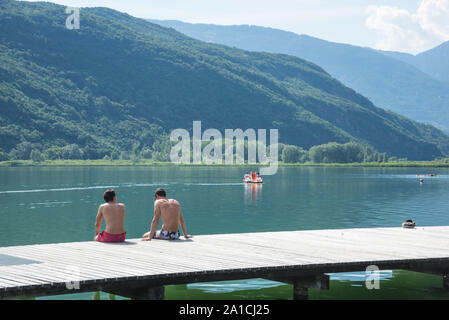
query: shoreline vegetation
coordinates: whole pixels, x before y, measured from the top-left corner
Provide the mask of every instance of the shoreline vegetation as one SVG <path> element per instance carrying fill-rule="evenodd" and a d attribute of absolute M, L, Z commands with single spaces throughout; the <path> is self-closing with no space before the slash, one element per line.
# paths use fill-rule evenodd
<path fill-rule="evenodd" d="M 20 160 L 0 161 L 0 167 L 48 167 L 81 166 L 162 166 L 167 167 L 171 166 L 192 167 L 223 167 L 227 166 L 238 167 L 244 167 L 253 166 L 258 167 L 269 166 L 266 164 L 257 163 L 231 164 L 207 164 L 203 163 L 199 164 L 176 164 L 164 161 L 144 160 L 137 161 L 129 160 L 108 160 L 100 159 L 98 160 L 46 160 L 41 162 L 37 162 L 30 160 Z M 297 163 L 285 163 L 281 161 L 278 162 L 279 167 L 435 167 L 449 167 L 449 159 L 441 159 L 443 160 L 421 161 L 411 161 L 403 160 L 387 162 L 367 162 L 345 163 L 315 163 L 311 162 Z"/>
<path fill-rule="evenodd" d="M 174 142 L 167 140 L 163 147 L 156 144 L 151 148 L 145 147 L 140 149 L 138 144 L 134 145 L 131 151 L 119 153 L 115 151 L 101 158 L 86 159 L 81 152 L 65 152 L 69 149 L 73 151 L 80 148 L 74 145 L 62 148 L 58 147 L 51 148 L 57 153 L 43 153 L 29 146 L 18 155 L 0 152 L 0 167 L 67 166 L 191 166 L 239 166 L 243 167 L 254 166 L 273 166 L 271 156 L 262 160 L 259 156 L 258 144 L 253 145 L 244 140 L 240 147 L 243 152 L 243 159 L 250 159 L 250 153 L 255 152 L 257 156 L 249 164 L 247 160 L 241 164 L 236 163 L 226 164 L 223 157 L 222 163 L 211 164 L 210 161 L 198 163 L 171 163 L 170 158 Z M 380 153 L 369 146 L 354 142 L 342 144 L 333 142 L 325 144 L 314 146 L 307 150 L 297 146 L 279 143 L 276 145 L 278 150 L 278 166 L 352 167 L 449 167 L 449 158 L 438 158 L 431 160 L 410 160 L 406 158 L 389 157 L 386 152 Z M 205 147 L 213 146 L 213 154 L 219 153 L 224 154 L 226 143 L 202 142 L 201 153 L 203 160 Z M 194 159 L 192 151 L 190 151 L 190 162 Z M 237 143 L 233 141 L 233 149 L 237 149 Z M 264 152 L 270 153 L 271 145 Z M 237 156 L 234 155 L 234 162 Z M 192 140 L 190 146 L 192 150 Z"/>

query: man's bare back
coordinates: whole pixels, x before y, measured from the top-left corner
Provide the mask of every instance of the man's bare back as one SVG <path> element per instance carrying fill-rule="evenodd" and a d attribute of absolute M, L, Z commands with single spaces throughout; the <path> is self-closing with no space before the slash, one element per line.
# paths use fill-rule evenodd
<path fill-rule="evenodd" d="M 160 199 L 156 200 L 154 205 L 156 210 L 159 210 L 163 222 L 162 229 L 166 230 L 170 232 L 177 232 L 179 229 L 179 221 L 181 213 L 181 207 L 178 201 L 174 199 Z"/>
<path fill-rule="evenodd" d="M 124 241 L 126 234 L 124 224 L 126 213 L 126 209 L 124 204 L 118 203 L 115 194 L 115 190 L 107 190 L 104 196 L 106 203 L 99 206 L 95 226 L 95 236 L 94 240 L 97 240 L 103 242 L 117 242 Z M 104 231 L 100 233 L 100 230 L 103 216 L 105 220 L 106 227 Z"/>
<path fill-rule="evenodd" d="M 110 234 L 121 234 L 125 232 L 124 223 L 125 219 L 126 211 L 125 205 L 121 203 L 107 203 L 103 204 L 99 207 L 99 211 L 102 215 L 104 217 L 106 226 L 105 231 Z"/>
<path fill-rule="evenodd" d="M 179 227 L 180 225 L 185 238 L 193 237 L 187 234 L 186 229 L 185 222 L 182 214 L 181 207 L 178 201 L 174 199 L 167 199 L 165 196 L 165 191 L 163 191 L 164 196 L 156 195 L 156 199 L 154 203 L 154 217 L 152 222 L 150 231 L 144 234 L 142 240 L 150 240 L 156 236 L 158 238 L 166 238 L 175 239 L 179 238 Z M 160 217 L 163 223 L 161 231 L 156 232 Z"/>

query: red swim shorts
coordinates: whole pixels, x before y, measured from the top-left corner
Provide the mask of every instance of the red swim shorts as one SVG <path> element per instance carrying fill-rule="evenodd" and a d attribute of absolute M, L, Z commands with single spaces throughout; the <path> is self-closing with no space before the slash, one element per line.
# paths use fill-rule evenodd
<path fill-rule="evenodd" d="M 110 234 L 105 231 L 103 231 L 98 234 L 97 241 L 102 242 L 123 242 L 125 241 L 126 233 L 127 232 L 125 232 L 121 234 Z"/>

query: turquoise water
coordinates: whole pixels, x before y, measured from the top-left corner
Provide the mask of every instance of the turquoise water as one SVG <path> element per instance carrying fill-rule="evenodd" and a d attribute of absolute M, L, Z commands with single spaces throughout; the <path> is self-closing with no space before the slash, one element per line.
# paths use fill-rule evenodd
<path fill-rule="evenodd" d="M 389 168 L 348 168 L 292 167 L 279 168 L 277 175 L 265 177 L 264 185 L 242 185 L 241 180 L 246 168 L 228 167 L 92 167 L 20 168 L 0 168 L 0 246 L 77 241 L 90 241 L 94 235 L 94 223 L 98 205 L 102 203 L 102 194 L 106 188 L 115 188 L 119 200 L 127 205 L 126 231 L 129 238 L 139 238 L 149 227 L 152 218 L 154 193 L 157 187 L 166 188 L 169 197 L 177 198 L 182 205 L 188 232 L 194 235 L 207 234 L 363 227 L 398 227 L 405 219 L 413 219 L 420 225 L 449 225 L 449 169 Z M 409 272 L 384 270 L 382 274 L 381 290 L 367 290 L 364 285 L 364 273 L 331 274 L 331 291 L 312 291 L 311 299 L 375 298 L 447 299 L 448 295 L 441 289 L 441 277 Z M 201 283 L 178 286 L 168 286 L 166 297 L 170 299 L 291 299 L 291 286 L 259 279 L 250 280 L 215 283 Z M 418 182 L 417 174 L 438 173 L 438 178 L 425 178 L 423 185 Z M 77 299 L 92 299 L 91 293 L 59 297 Z M 109 298 L 105 293 L 100 298 Z"/>

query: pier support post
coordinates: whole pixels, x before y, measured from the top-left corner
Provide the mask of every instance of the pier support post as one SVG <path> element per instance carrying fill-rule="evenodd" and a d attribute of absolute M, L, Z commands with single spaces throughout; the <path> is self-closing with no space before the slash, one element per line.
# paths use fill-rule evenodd
<path fill-rule="evenodd" d="M 303 279 L 300 278 L 293 281 L 293 300 L 308 300 L 308 293 L 309 289 L 324 290 L 329 290 L 329 276 L 325 274 L 309 278 Z"/>
<path fill-rule="evenodd" d="M 329 290 L 329 276 L 325 274 L 320 275 L 307 277 L 283 278 L 276 277 L 276 278 L 268 277 L 268 279 L 275 281 L 281 282 L 288 283 L 293 285 L 293 300 L 307 300 L 308 298 L 309 289 L 324 290 Z"/>
<path fill-rule="evenodd" d="M 133 300 L 164 300 L 165 290 L 164 286 L 158 286 L 156 287 L 146 287 L 138 288 L 122 289 L 118 288 L 113 290 L 109 290 L 106 292 L 113 294 L 129 298 Z"/>
<path fill-rule="evenodd" d="M 293 300 L 308 300 L 308 289 L 307 287 L 303 287 L 300 282 L 296 283 L 296 281 L 293 285 Z"/>
<path fill-rule="evenodd" d="M 445 291 L 449 291 L 449 273 L 447 272 L 446 271 L 443 275 L 443 287 Z"/>

